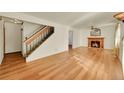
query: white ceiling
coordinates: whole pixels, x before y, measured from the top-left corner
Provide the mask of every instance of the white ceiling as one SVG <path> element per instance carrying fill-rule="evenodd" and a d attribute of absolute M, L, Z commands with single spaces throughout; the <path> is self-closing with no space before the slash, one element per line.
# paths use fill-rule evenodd
<path fill-rule="evenodd" d="M 81 28 L 93 26 L 98 26 L 114 23 L 116 23 L 116 21 L 113 17 L 114 14 L 117 14 L 114 12 L 25 12 L 25 14 L 33 16 L 47 20 L 55 22 L 61 24 L 68 25 L 75 28 Z"/>

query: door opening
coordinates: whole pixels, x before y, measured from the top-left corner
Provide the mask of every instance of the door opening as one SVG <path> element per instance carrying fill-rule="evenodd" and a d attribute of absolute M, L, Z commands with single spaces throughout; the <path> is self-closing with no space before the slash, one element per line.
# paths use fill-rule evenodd
<path fill-rule="evenodd" d="M 21 24 L 17 24 L 9 22 L 5 22 L 5 54 L 8 53 L 21 52 L 22 48 L 21 49 L 22 45 L 22 41 L 21 39 L 22 37 L 21 28 Z"/>
<path fill-rule="evenodd" d="M 73 31 L 69 31 L 69 42 L 68 46 L 69 50 L 73 48 Z"/>
<path fill-rule="evenodd" d="M 14 62 L 12 60 L 10 63 L 9 59 L 10 60 L 22 59 L 21 58 L 23 59 L 23 56 L 21 55 L 22 49 L 22 33 L 21 28 L 22 24 L 20 23 L 15 23 L 7 21 L 4 21 L 3 27 L 4 35 L 4 58 L 3 63 L 8 63 L 9 62 L 9 64 L 12 62 Z"/>

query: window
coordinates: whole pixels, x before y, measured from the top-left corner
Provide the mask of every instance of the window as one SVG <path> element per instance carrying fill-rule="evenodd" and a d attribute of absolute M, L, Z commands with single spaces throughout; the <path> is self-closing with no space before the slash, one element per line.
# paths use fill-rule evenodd
<path fill-rule="evenodd" d="M 120 40 L 120 30 L 121 32 L 120 28 L 120 24 L 117 24 L 117 26 L 115 34 L 115 47 L 116 55 L 119 56 L 119 52 Z"/>
<path fill-rule="evenodd" d="M 124 75 L 124 39 L 123 37 L 123 41 L 122 52 L 122 63 L 123 73 Z"/>

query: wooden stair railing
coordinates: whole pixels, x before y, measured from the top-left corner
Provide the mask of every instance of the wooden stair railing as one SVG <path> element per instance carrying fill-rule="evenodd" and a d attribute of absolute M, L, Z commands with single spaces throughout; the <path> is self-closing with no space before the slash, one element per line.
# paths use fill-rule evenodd
<path fill-rule="evenodd" d="M 33 31 L 34 32 L 29 33 L 27 37 L 25 38 L 29 38 L 41 30 L 47 26 L 45 26 L 41 25 L 41 26 Z"/>
<path fill-rule="evenodd" d="M 50 37 L 54 32 L 54 27 L 48 26 L 46 26 L 44 27 L 34 34 L 28 38 L 24 41 L 26 48 L 25 58 L 26 57 L 28 56 L 36 49 L 45 41 L 46 41 L 46 39 Z"/>

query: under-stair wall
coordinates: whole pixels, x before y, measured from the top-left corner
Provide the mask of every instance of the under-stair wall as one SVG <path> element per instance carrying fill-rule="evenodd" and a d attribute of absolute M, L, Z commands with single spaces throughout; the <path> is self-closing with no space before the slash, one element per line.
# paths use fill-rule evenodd
<path fill-rule="evenodd" d="M 28 62 L 39 59 L 45 57 L 55 54 L 68 50 L 68 37 L 67 39 L 68 35 L 68 29 L 66 29 L 63 27 L 60 28 L 62 29 L 56 30 L 59 28 L 54 27 L 54 33 L 42 44 L 34 51 L 30 55 L 26 57 L 26 61 Z"/>

